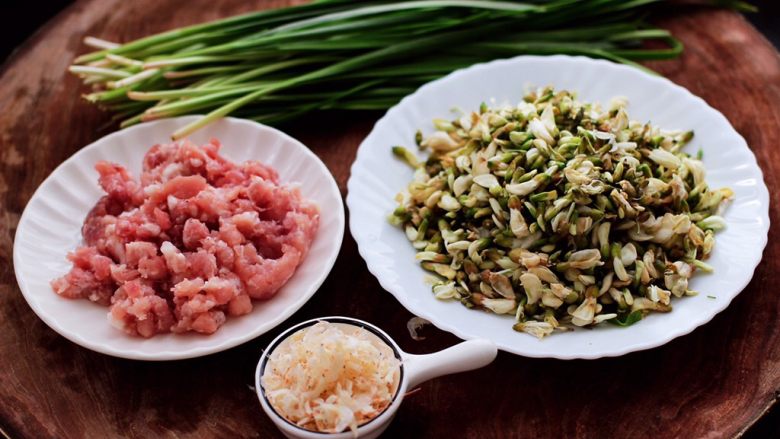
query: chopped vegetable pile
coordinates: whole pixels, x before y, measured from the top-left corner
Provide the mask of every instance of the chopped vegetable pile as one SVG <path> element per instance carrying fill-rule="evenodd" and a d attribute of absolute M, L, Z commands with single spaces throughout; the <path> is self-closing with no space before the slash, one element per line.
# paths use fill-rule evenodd
<path fill-rule="evenodd" d="M 687 284 L 696 270 L 712 271 L 706 260 L 714 248 L 714 233 L 726 226 L 720 214 L 734 194 L 730 189 L 710 189 L 705 180 L 704 163 L 681 150 L 693 138 L 693 132 L 670 131 L 628 119 L 625 99 L 615 98 L 606 111 L 596 104 L 578 101 L 575 94 L 546 87 L 527 94 L 519 105 L 490 108 L 483 103 L 480 110 L 451 121 L 435 119 L 436 132 L 426 137 L 417 132 L 418 147 L 431 153 L 424 163 L 404 147 L 394 147 L 393 152 L 417 169 L 407 191 L 398 195 L 399 206 L 389 219 L 404 228 L 423 267 L 439 276 L 432 290 L 438 299 L 460 300 L 466 306 L 515 317 L 514 329 L 542 338 L 556 330 L 597 325 L 606 321 L 622 326 L 632 325 L 650 311 L 671 312 L 671 298 L 697 294 Z"/>

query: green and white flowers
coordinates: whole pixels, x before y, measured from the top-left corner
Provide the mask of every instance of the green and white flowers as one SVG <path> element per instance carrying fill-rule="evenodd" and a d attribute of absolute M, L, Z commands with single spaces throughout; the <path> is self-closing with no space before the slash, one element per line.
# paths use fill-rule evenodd
<path fill-rule="evenodd" d="M 435 120 L 435 133 L 415 139 L 421 150 L 431 151 L 425 162 L 404 147 L 393 147 L 394 154 L 415 168 L 414 180 L 397 199 L 399 206 L 389 219 L 404 229 L 424 268 L 437 274 L 440 279 L 432 288 L 437 299 L 458 300 L 467 306 L 515 317 L 515 329 L 540 337 L 576 326 L 592 326 L 607 321 L 623 326 L 633 324 L 649 311 L 667 312 L 672 310 L 671 298 L 695 294 L 687 285 L 695 270 L 712 271 L 705 261 L 714 247 L 714 233 L 727 225 L 719 214 L 734 194 L 730 189 L 710 189 L 705 182 L 705 169 L 699 157 L 692 157 L 681 150 L 694 137 L 692 132 L 670 131 L 628 119 L 625 99 L 614 99 L 608 109 L 576 100 L 575 94 L 547 87 L 527 94 L 519 105 L 491 108 L 483 104 L 478 112 L 463 115 L 453 121 Z"/>

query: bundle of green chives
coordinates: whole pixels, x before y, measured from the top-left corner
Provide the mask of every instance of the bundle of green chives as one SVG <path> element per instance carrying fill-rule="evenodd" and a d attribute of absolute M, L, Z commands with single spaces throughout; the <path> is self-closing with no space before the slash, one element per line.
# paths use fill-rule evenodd
<path fill-rule="evenodd" d="M 78 57 L 69 69 L 94 89 L 85 98 L 113 112 L 123 127 L 144 121 L 189 114 L 208 114 L 174 133 L 174 139 L 182 138 L 216 119 L 230 114 L 276 125 L 317 110 L 381 110 L 389 107 L 424 83 L 471 64 L 522 54 L 573 54 L 597 57 L 638 66 L 634 61 L 677 57 L 683 46 L 667 31 L 649 26 L 642 21 L 650 5 L 669 0 L 538 0 L 534 1 L 440 0 L 381 1 L 319 0 L 306 5 L 262 11 L 173 30 L 120 45 L 88 36 L 84 43 L 100 50 Z M 744 10 L 751 7 L 740 1 L 720 0 L 718 4 Z M 661 41 L 663 48 L 646 48 L 646 41 Z"/>

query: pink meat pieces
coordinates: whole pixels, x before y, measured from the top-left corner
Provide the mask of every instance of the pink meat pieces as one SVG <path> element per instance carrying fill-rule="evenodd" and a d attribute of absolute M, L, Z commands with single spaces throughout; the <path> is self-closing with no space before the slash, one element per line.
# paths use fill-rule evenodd
<path fill-rule="evenodd" d="M 145 337 L 167 332 L 183 333 L 192 331 L 207 334 L 215 332 L 229 317 L 247 314 L 253 309 L 252 299 L 269 300 L 290 278 L 307 253 L 318 229 L 319 213 L 315 205 L 302 198 L 298 189 L 281 186 L 275 169 L 251 160 L 238 166 L 219 155 L 220 144 L 215 140 L 202 147 L 183 141 L 152 147 L 145 156 L 139 184 L 122 166 L 105 162 L 96 165 L 100 184 L 106 193 L 87 216 L 81 231 L 86 245 L 67 256 L 74 266 L 68 274 L 51 282 L 55 292 L 67 298 L 84 298 L 110 307 L 109 321 L 129 334 Z"/>
<path fill-rule="evenodd" d="M 93 247 L 82 247 L 68 254 L 68 259 L 73 263 L 73 267 L 69 273 L 62 277 L 55 280 L 51 283 L 53 290 L 64 297 L 76 299 L 83 298 L 104 305 L 108 305 L 115 288 L 111 279 L 111 266 L 113 262 L 110 258 L 102 255 Z"/>
<path fill-rule="evenodd" d="M 107 194 L 108 198 L 113 201 L 124 206 L 133 205 L 139 205 L 142 200 L 142 195 L 139 184 L 135 181 L 125 168 L 119 165 L 107 162 L 98 162 L 95 167 L 99 174 L 99 184 Z"/>
<path fill-rule="evenodd" d="M 132 335 L 139 335 L 143 337 L 150 337 L 158 333 L 167 332 L 175 322 L 169 306 L 165 299 L 157 295 L 155 290 L 150 283 L 137 279 L 128 282 L 118 288 L 111 299 L 111 305 L 109 313 L 109 321 L 116 327 Z"/>

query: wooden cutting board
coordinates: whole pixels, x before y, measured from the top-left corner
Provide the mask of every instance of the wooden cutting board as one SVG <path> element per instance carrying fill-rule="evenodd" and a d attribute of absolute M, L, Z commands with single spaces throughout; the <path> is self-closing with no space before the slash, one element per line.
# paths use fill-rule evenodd
<path fill-rule="evenodd" d="M 22 298 L 14 278 L 12 262 L 13 235 L 22 210 L 38 185 L 57 165 L 81 147 L 104 135 L 108 117 L 80 99 L 80 81 L 65 72 L 73 57 L 85 50 L 80 41 L 86 34 L 121 42 L 167 29 L 255 9 L 289 4 L 281 0 L 267 2 L 192 0 L 185 2 L 156 0 L 86 0 L 74 4 L 42 28 L 0 70 L 0 435 L 34 438 L 101 437 L 281 437 L 262 412 L 250 386 L 259 352 L 282 328 L 304 319 L 340 313 L 377 323 L 399 341 L 402 348 L 413 353 L 431 352 L 458 342 L 454 336 L 428 327 L 423 341 L 412 341 L 405 326 L 410 315 L 367 271 L 348 232 L 336 266 L 322 288 L 307 305 L 276 330 L 238 348 L 204 358 L 168 363 L 145 363 L 112 358 L 83 349 L 62 338 L 36 317 Z M 657 349 L 597 361 L 562 361 L 524 358 L 504 353 L 488 368 L 428 382 L 404 403 L 386 437 L 616 437 L 733 436 L 741 433 L 775 403 L 780 385 L 780 274 L 778 233 L 772 229 L 762 262 L 749 285 L 733 303 L 706 325 Z M 778 221 L 777 192 L 780 188 L 780 57 L 767 41 L 739 15 L 725 11 L 701 10 L 658 21 L 685 42 L 686 51 L 680 60 L 654 63 L 650 66 L 693 92 L 724 113 L 755 151 L 772 195 L 771 218 Z M 290 132 L 308 145 L 324 160 L 344 192 L 357 146 L 379 115 L 370 114 L 311 123 Z"/>

